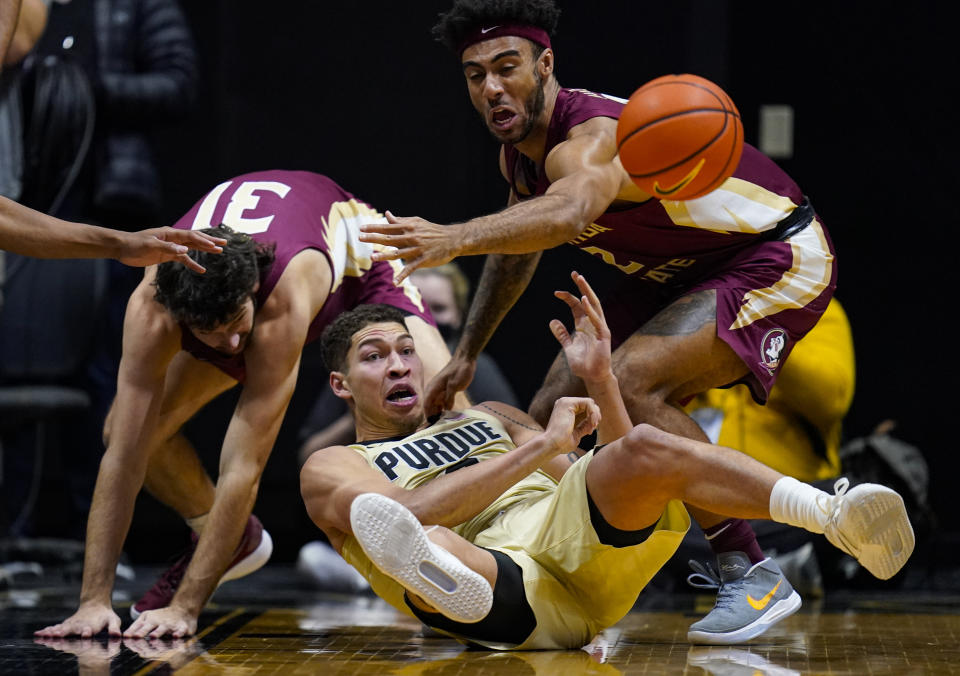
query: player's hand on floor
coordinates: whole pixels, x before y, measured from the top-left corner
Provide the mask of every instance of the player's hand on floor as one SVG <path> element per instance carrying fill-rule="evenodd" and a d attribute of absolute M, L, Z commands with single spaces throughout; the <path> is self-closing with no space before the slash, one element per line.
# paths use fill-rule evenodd
<path fill-rule="evenodd" d="M 428 384 L 425 394 L 424 408 L 428 417 L 438 414 L 445 410 L 453 410 L 455 398 L 459 392 L 465 391 L 472 381 L 476 370 L 476 362 L 472 360 L 460 359 L 453 357 L 445 366 Z"/>
<path fill-rule="evenodd" d="M 84 638 L 91 637 L 106 629 L 109 636 L 121 636 L 120 619 L 110 606 L 101 604 L 82 604 L 74 614 L 59 624 L 49 626 L 35 632 L 34 636 L 49 638 L 56 638 L 72 636 L 78 636 Z"/>
<path fill-rule="evenodd" d="M 560 320 L 551 320 L 550 329 L 561 345 L 572 373 L 585 381 L 603 381 L 611 372 L 611 334 L 606 322 L 599 299 L 584 277 L 575 271 L 571 276 L 581 294 L 580 298 L 566 291 L 556 291 L 555 296 L 565 302 L 571 310 L 575 331 L 571 334 Z"/>
<path fill-rule="evenodd" d="M 126 638 L 142 638 L 147 637 L 158 638 L 166 636 L 180 638 L 195 635 L 197 624 L 197 618 L 191 614 L 176 607 L 172 606 L 143 612 L 137 619 L 122 635 Z"/>

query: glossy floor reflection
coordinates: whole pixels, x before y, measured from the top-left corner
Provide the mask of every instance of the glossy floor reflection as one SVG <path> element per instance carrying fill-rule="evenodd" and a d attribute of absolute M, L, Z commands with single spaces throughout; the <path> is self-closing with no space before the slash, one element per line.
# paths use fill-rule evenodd
<path fill-rule="evenodd" d="M 354 597 L 319 593 L 297 584 L 295 571 L 270 567 L 238 583 L 223 586 L 202 618 L 199 636 L 185 641 L 110 640 L 103 638 L 80 640 L 34 640 L 31 632 L 68 614 L 76 598 L 76 585 L 51 585 L 0 592 L 0 674 L 399 674 L 403 675 L 492 674 L 554 675 L 559 674 L 714 674 L 718 675 L 871 674 L 960 674 L 960 596 L 887 592 L 830 594 L 826 600 L 807 602 L 803 610 L 747 645 L 726 648 L 689 646 L 685 638 L 687 626 L 710 605 L 711 598 L 685 595 L 643 599 L 629 616 L 581 651 L 505 653 L 467 650 L 455 642 L 423 632 L 419 623 L 403 616 L 371 596 Z M 133 583 L 130 591 L 121 588 L 116 610 L 125 613 Z M 146 572 L 137 578 L 140 586 L 152 577 Z"/>

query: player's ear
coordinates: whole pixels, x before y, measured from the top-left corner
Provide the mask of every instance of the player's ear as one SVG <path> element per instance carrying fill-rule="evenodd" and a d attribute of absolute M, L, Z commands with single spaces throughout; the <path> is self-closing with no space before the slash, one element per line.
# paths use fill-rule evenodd
<path fill-rule="evenodd" d="M 554 54 L 551 48 L 545 48 L 537 60 L 537 67 L 539 70 L 540 76 L 545 79 L 553 73 L 554 67 Z"/>
<path fill-rule="evenodd" d="M 346 400 L 352 399 L 352 395 L 350 391 L 349 386 L 346 380 L 346 374 L 338 371 L 331 371 L 329 377 L 329 384 L 334 394 L 339 398 Z"/>

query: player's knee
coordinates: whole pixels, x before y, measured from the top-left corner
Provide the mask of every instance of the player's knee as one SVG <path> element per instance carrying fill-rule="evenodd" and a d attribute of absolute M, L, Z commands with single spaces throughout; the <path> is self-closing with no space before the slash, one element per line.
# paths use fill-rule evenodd
<path fill-rule="evenodd" d="M 683 470 L 684 454 L 681 447 L 672 442 L 675 436 L 649 424 L 639 424 L 629 431 L 624 439 L 631 465 L 638 474 L 663 480 L 681 474 Z"/>

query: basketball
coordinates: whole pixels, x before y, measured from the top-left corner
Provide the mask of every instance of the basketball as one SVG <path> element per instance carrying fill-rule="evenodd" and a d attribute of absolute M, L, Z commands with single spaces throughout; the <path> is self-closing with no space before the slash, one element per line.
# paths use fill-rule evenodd
<path fill-rule="evenodd" d="M 617 125 L 617 148 L 622 165 L 637 186 L 657 199 L 686 200 L 702 196 L 712 191 L 732 175 L 738 166 L 743 146 L 743 129 L 739 112 L 725 91 L 709 80 L 692 74 L 662 76 L 648 82 L 633 93 L 623 109 Z"/>

